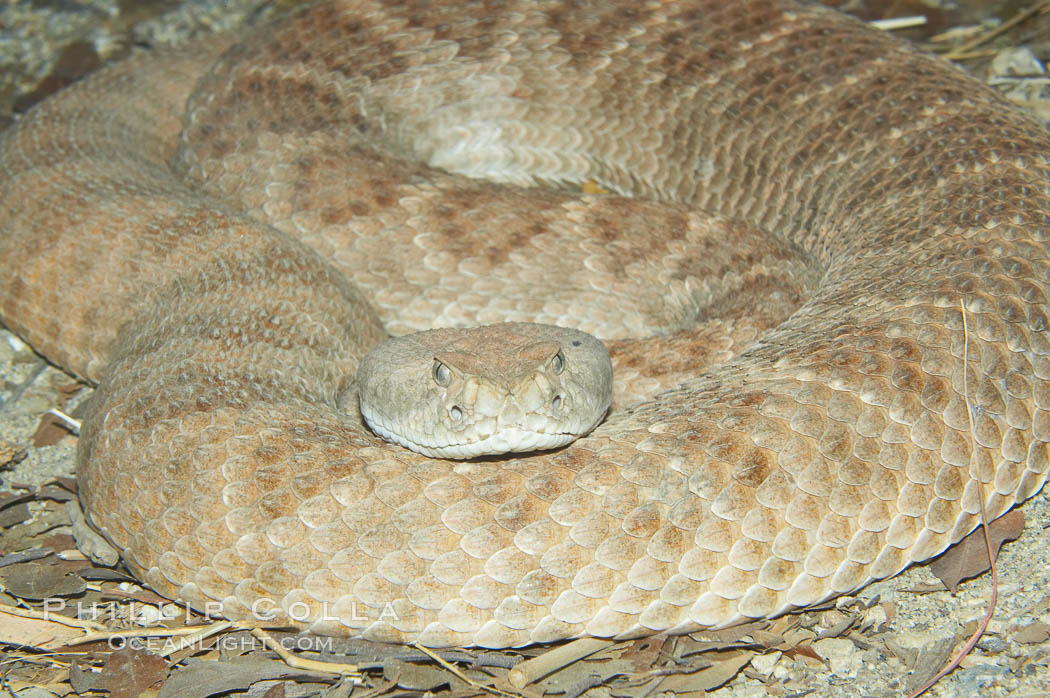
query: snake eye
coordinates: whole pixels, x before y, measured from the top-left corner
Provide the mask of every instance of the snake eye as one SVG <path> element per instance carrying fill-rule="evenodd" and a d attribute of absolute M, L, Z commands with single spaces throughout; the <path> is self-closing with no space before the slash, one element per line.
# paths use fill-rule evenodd
<path fill-rule="evenodd" d="M 435 359 L 432 371 L 432 375 L 435 382 L 438 386 L 445 387 L 449 385 L 451 377 L 451 373 L 448 367 L 440 361 Z"/>
<path fill-rule="evenodd" d="M 559 351 L 552 360 L 550 365 L 552 370 L 555 375 L 560 375 L 564 371 L 565 365 L 565 359 L 563 353 Z"/>

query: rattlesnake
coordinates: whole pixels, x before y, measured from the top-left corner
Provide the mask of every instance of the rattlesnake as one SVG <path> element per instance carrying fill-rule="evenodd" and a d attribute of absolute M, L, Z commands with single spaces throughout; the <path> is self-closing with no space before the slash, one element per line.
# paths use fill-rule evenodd
<path fill-rule="evenodd" d="M 960 72 L 831 10 L 781 0 L 652 2 L 359 2 L 310 4 L 236 42 L 218 38 L 175 53 L 143 54 L 115 64 L 41 104 L 4 135 L 0 152 L 0 252 L 12 273 L 0 283 L 0 318 L 52 361 L 98 384 L 80 438 L 78 476 L 83 507 L 137 575 L 160 593 L 235 619 L 275 610 L 274 620 L 321 633 L 433 645 L 513 646 L 585 635 L 620 637 L 724 625 L 819 602 L 928 558 L 975 527 L 982 490 L 990 517 L 1039 491 L 1046 479 L 1050 433 L 1050 365 L 1047 340 L 1049 140 L 1042 127 Z M 620 383 L 611 415 L 588 436 L 553 452 L 457 462 L 426 458 L 379 440 L 341 400 L 363 355 L 390 331 L 527 319 L 578 327 L 608 339 Z M 962 301 L 968 322 L 967 384 L 977 448 L 972 450 L 964 387 Z"/>

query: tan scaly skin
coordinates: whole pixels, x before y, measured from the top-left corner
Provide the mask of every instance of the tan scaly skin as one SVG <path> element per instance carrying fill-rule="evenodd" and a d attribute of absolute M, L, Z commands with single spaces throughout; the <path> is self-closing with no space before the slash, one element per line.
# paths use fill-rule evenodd
<path fill-rule="evenodd" d="M 42 104 L 4 135 L 0 151 L 0 255 L 14 274 L 0 281 L 0 319 L 50 359 L 99 385 L 81 434 L 78 477 L 84 509 L 142 579 L 161 593 L 237 619 L 278 608 L 277 618 L 313 631 L 399 642 L 504 647 L 585 635 L 616 637 L 723 625 L 819 602 L 936 554 L 976 526 L 979 496 L 992 517 L 1041 489 L 1050 463 L 1050 347 L 1047 342 L 1050 140 L 1042 127 L 957 70 L 830 10 L 782 1 L 587 2 L 474 9 L 450 0 L 407 10 L 399 2 L 331 2 L 305 7 L 224 52 L 223 40 L 116 64 Z M 619 385 L 611 415 L 587 437 L 546 454 L 462 462 L 430 459 L 384 442 L 338 405 L 364 355 L 390 332 L 523 320 L 574 326 L 609 340 Z M 433 170 L 428 165 L 477 177 L 550 188 L 525 191 Z M 971 351 L 965 377 L 960 297 L 967 303 Z M 976 450 L 970 447 L 963 381 L 975 408 Z"/>

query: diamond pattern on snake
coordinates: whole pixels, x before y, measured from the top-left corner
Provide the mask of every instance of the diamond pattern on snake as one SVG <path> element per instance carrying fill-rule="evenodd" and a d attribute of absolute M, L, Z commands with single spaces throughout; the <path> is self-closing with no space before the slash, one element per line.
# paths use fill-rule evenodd
<path fill-rule="evenodd" d="M 425 645 L 508 647 L 582 636 L 627 637 L 723 626 L 819 603 L 937 554 L 977 526 L 980 499 L 993 517 L 1041 490 L 1050 464 L 1050 348 L 1047 337 L 1050 140 L 1041 126 L 948 64 L 828 9 L 783 0 L 577 3 L 330 0 L 296 7 L 277 22 L 174 52 L 139 52 L 44 101 L 4 134 L 0 145 L 0 254 L 14 273 L 0 281 L 0 319 L 49 360 L 97 385 L 79 442 L 78 479 L 84 512 L 141 580 L 164 595 L 234 619 L 268 617 L 312 632 Z M 526 322 L 593 334 L 608 347 L 614 382 L 572 442 L 544 450 L 453 460 L 417 453 L 376 436 L 359 415 L 361 359 L 386 338 L 418 331 Z M 478 378 L 501 361 L 528 394 L 511 411 L 575 409 L 583 393 L 542 392 L 582 360 L 557 339 L 502 339 L 517 358 L 466 347 L 424 348 L 411 382 L 475 393 L 489 422 L 509 395 Z M 374 374 L 389 396 L 400 360 Z M 468 405 L 448 401 L 440 418 L 465 420 Z"/>

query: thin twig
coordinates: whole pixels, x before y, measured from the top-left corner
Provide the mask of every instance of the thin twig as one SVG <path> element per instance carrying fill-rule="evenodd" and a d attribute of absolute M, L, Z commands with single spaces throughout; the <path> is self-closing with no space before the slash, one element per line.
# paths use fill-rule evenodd
<path fill-rule="evenodd" d="M 50 414 L 60 421 L 64 425 L 66 429 L 70 431 L 75 435 L 79 435 L 82 421 L 75 418 L 69 415 L 63 411 L 57 408 L 51 408 L 45 413 Z"/>
<path fill-rule="evenodd" d="M 928 21 L 926 15 L 916 15 L 872 20 L 867 24 L 883 31 L 892 31 L 926 25 Z"/>
<path fill-rule="evenodd" d="M 538 656 L 520 663 L 511 670 L 508 677 L 511 684 L 517 688 L 521 688 L 546 676 L 574 662 L 591 655 L 608 647 L 615 643 L 608 640 L 593 638 L 582 638 L 555 648 Z"/>
<path fill-rule="evenodd" d="M 195 632 L 184 636 L 176 642 L 172 642 L 170 646 L 160 653 L 161 656 L 167 657 L 181 650 L 198 644 L 209 637 L 210 637 L 226 630 L 234 625 L 231 621 L 219 621 L 199 626 L 194 627 Z"/>
<path fill-rule="evenodd" d="M 104 626 L 94 621 L 85 620 L 61 615 L 52 611 L 40 611 L 30 608 L 23 608 L 0 603 L 0 612 L 16 616 L 53 622 L 62 625 L 87 631 L 104 631 Z"/>
<path fill-rule="evenodd" d="M 971 462 L 976 464 L 975 480 L 979 491 L 978 499 L 980 512 L 981 526 L 986 547 L 992 579 L 992 589 L 987 611 L 981 623 L 964 646 L 950 663 L 923 685 L 910 694 L 908 698 L 916 698 L 921 695 L 941 679 L 959 666 L 963 658 L 968 655 L 985 631 L 994 615 L 998 592 L 998 579 L 994 556 L 988 530 L 988 524 L 984 501 L 985 497 L 984 484 L 980 474 L 980 465 L 976 458 L 976 445 L 974 420 L 968 392 L 968 365 L 969 339 L 965 305 L 962 299 L 960 299 L 964 337 L 963 386 L 969 424 L 971 451 Z"/>
<path fill-rule="evenodd" d="M 364 685 L 363 678 L 356 665 L 315 660 L 300 656 L 290 652 L 285 648 L 270 635 L 260 628 L 250 628 L 251 635 L 262 641 L 265 646 L 278 654 L 281 659 L 292 668 L 315 672 L 337 674 L 345 677 L 358 685 Z"/>
<path fill-rule="evenodd" d="M 996 37 L 1043 10 L 1050 5 L 1050 0 L 1043 0 L 1026 10 L 1020 12 L 994 29 L 985 32 L 959 47 L 945 54 L 949 60 L 959 60 L 960 56 Z"/>
<path fill-rule="evenodd" d="M 194 635 L 200 632 L 202 625 L 176 628 L 140 628 L 93 632 L 67 642 L 65 646 L 72 646 L 97 641 L 109 641 L 114 639 L 148 637 L 168 637 Z"/>
<path fill-rule="evenodd" d="M 474 680 L 462 673 L 458 668 L 427 648 L 417 643 L 413 643 L 414 647 L 425 654 L 445 669 L 461 680 L 465 682 L 473 688 L 507 698 L 519 698 L 518 694 L 515 694 L 503 691 L 490 685 L 482 684 Z"/>

